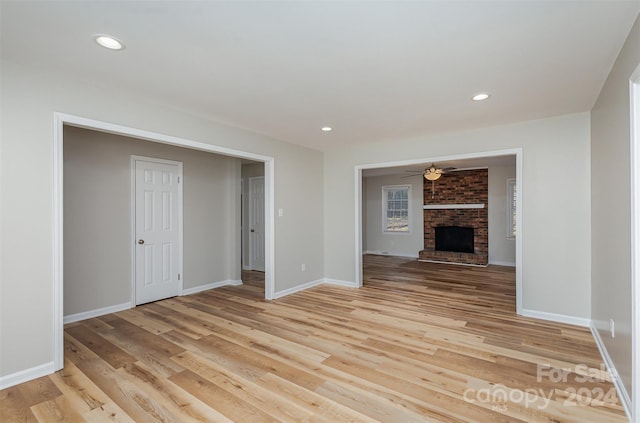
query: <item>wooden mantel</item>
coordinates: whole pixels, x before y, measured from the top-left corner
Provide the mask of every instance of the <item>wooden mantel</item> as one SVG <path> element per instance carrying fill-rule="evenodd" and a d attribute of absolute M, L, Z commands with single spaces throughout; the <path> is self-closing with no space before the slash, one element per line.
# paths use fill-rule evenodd
<path fill-rule="evenodd" d="M 480 209 L 485 208 L 485 203 L 478 203 L 476 204 L 425 204 L 423 207 L 424 210 L 445 209 Z"/>

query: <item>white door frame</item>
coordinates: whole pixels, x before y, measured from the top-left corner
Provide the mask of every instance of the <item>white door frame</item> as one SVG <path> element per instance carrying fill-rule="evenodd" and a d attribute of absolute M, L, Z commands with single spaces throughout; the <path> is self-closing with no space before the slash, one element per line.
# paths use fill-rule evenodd
<path fill-rule="evenodd" d="M 67 125 L 155 142 L 256 161 L 264 162 L 265 192 L 265 299 L 270 300 L 274 298 L 275 253 L 274 174 L 275 161 L 273 157 L 238 150 L 134 128 L 63 113 L 53 112 L 53 182 L 52 186 L 53 254 L 53 293 L 54 301 L 52 309 L 52 345 L 55 371 L 63 368 L 64 329 L 63 316 L 63 245 L 63 172 L 64 168 L 63 153 L 63 127 Z"/>
<path fill-rule="evenodd" d="M 523 152 L 522 148 L 511 149 L 446 156 L 439 156 L 416 159 L 360 165 L 355 165 L 355 271 L 356 287 L 363 287 L 362 248 L 362 171 L 366 169 L 383 168 L 412 165 L 418 165 L 426 163 L 443 162 L 447 161 L 502 156 L 515 156 L 516 162 L 516 231 L 517 235 L 516 240 L 516 313 L 521 315 L 523 310 L 522 267 L 522 241 L 523 237 L 522 224 L 522 156 Z"/>
<path fill-rule="evenodd" d="M 178 289 L 181 294 L 183 291 L 183 244 L 183 185 L 182 181 L 183 169 L 183 163 L 178 161 L 169 160 L 135 155 L 130 155 L 131 174 L 130 205 L 130 225 L 131 281 L 131 302 L 132 306 L 137 305 L 136 290 L 136 244 L 137 240 L 136 227 L 136 161 L 143 161 L 174 165 L 178 167 L 180 181 L 178 185 L 178 251 L 178 264 L 179 282 Z"/>
<path fill-rule="evenodd" d="M 629 87 L 630 99 L 630 137 L 631 177 L 631 244 L 632 310 L 632 381 L 631 416 L 633 421 L 640 421 L 640 312 L 639 308 L 640 300 L 640 66 L 638 66 L 630 77 Z"/>
<path fill-rule="evenodd" d="M 252 180 L 262 179 L 264 182 L 264 176 L 258 176 L 254 177 L 248 177 L 248 222 L 249 238 L 248 236 L 249 243 L 248 247 L 249 253 L 249 267 L 254 271 L 254 260 L 253 251 L 254 237 L 251 236 L 253 227 L 252 210 L 252 205 L 254 200 L 253 195 L 251 189 L 252 184 Z"/>

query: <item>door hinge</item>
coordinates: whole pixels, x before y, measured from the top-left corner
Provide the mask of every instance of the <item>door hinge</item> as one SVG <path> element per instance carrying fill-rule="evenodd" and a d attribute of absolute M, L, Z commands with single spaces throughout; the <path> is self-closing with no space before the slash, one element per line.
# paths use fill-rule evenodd
<path fill-rule="evenodd" d="M 181 278 L 181 276 L 179 272 L 178 274 L 178 280 L 182 279 Z"/>
<path fill-rule="evenodd" d="M 181 177 L 179 175 L 177 178 L 178 183 L 182 182 L 181 181 Z"/>

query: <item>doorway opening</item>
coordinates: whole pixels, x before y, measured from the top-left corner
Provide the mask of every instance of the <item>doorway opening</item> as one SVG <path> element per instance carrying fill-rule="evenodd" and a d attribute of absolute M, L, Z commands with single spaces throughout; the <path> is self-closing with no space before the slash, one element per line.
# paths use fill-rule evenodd
<path fill-rule="evenodd" d="M 275 257 L 273 200 L 274 180 L 274 159 L 270 157 L 166 135 L 60 113 L 54 113 L 54 182 L 53 186 L 54 254 L 54 306 L 52 311 L 54 362 L 54 366 L 57 371 L 63 367 L 63 357 L 64 311 L 63 303 L 64 267 L 64 222 L 65 218 L 63 194 L 64 188 L 64 127 L 75 127 L 97 132 L 122 136 L 137 140 L 148 141 L 155 145 L 166 145 L 183 148 L 190 151 L 197 150 L 236 159 L 237 167 L 237 199 L 240 203 L 240 160 L 251 160 L 262 163 L 264 168 L 264 200 L 265 244 L 264 248 L 265 264 L 265 299 L 272 299 L 274 295 L 274 275 Z M 235 265 L 240 272 L 240 215 L 236 212 L 238 242 L 235 248 L 238 252 Z M 109 204 L 105 201 L 100 205 L 105 213 L 109 213 Z M 182 294 L 192 293 L 187 290 L 183 289 Z M 104 310 L 109 313 L 117 310 Z M 130 177 L 128 170 L 126 177 Z"/>
<path fill-rule="evenodd" d="M 504 224 L 492 229 L 499 229 L 500 234 L 492 236 L 502 237 L 506 248 L 512 248 L 511 253 L 497 254 L 489 263 L 505 266 L 515 266 L 515 309 L 517 314 L 523 313 L 522 289 L 522 149 L 511 149 L 490 152 L 425 158 L 395 162 L 388 162 L 355 166 L 356 229 L 355 261 L 356 269 L 356 285 L 361 287 L 363 283 L 363 254 L 398 255 L 417 259 L 425 246 L 423 211 L 438 208 L 447 211 L 458 208 L 462 210 L 478 210 L 487 206 L 476 204 L 465 204 L 461 207 L 455 207 L 451 204 L 443 204 L 436 207 L 424 205 L 424 198 L 434 196 L 438 189 L 437 182 L 423 186 L 423 171 L 415 173 L 415 169 L 426 169 L 433 163 L 442 163 L 455 168 L 450 171 L 472 170 L 482 168 L 486 169 L 492 166 L 511 167 L 513 175 L 505 173 L 500 185 L 504 193 L 504 201 L 500 208 L 501 218 Z M 411 185 L 414 178 L 415 189 L 408 190 L 414 192 L 407 221 L 414 226 L 409 230 L 391 236 L 381 229 L 380 218 L 389 217 L 389 211 L 384 210 L 384 201 L 379 197 L 384 190 L 385 183 L 395 187 L 399 183 Z M 514 183 L 512 209 L 507 208 L 508 179 Z M 508 219 L 504 218 L 512 213 L 513 232 L 509 234 Z"/>

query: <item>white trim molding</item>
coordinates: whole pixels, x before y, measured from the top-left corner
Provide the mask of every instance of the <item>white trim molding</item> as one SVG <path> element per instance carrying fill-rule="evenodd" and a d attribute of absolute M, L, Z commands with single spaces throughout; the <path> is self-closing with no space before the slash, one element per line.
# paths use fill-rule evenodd
<path fill-rule="evenodd" d="M 297 286 L 280 291 L 275 292 L 272 299 L 277 299 L 286 296 L 320 285 L 324 283 L 324 279 L 320 279 L 312 281 Z"/>
<path fill-rule="evenodd" d="M 516 263 L 515 262 L 511 262 L 499 261 L 489 260 L 489 265 L 505 266 L 510 267 L 516 267 Z"/>
<path fill-rule="evenodd" d="M 630 109 L 630 132 L 631 206 L 631 294 L 632 320 L 631 324 L 632 332 L 632 394 L 630 420 L 640 421 L 640 297 L 640 66 L 638 66 L 631 75 L 629 83 Z"/>
<path fill-rule="evenodd" d="M 64 324 L 66 324 L 88 319 L 122 311 L 133 308 L 134 307 L 132 302 L 127 302 L 120 304 L 101 308 L 84 312 L 82 312 L 70 315 L 64 316 Z"/>
<path fill-rule="evenodd" d="M 569 324 L 584 327 L 590 327 L 592 321 L 588 318 L 584 318 L 554 313 L 540 311 L 527 309 L 523 309 L 521 315 L 524 317 L 536 318 L 538 319 L 552 321 L 560 323 Z"/>
<path fill-rule="evenodd" d="M 54 362 L 53 361 L 40 365 L 14 373 L 0 377 L 0 390 L 8 388 L 28 381 L 54 373 L 57 370 Z"/>
<path fill-rule="evenodd" d="M 615 387 L 629 421 L 633 421 L 631 412 L 632 408 L 631 400 L 622 380 L 621 379 L 612 359 L 610 356 L 598 331 L 593 322 L 589 327 L 594 338 L 596 344 L 602 357 L 608 372 Z"/>
<path fill-rule="evenodd" d="M 324 281 L 325 284 L 335 285 L 338 286 L 350 288 L 359 288 L 359 287 L 356 282 L 352 281 L 346 281 L 328 278 L 325 278 Z"/>
<path fill-rule="evenodd" d="M 214 282 L 190 288 L 183 289 L 180 295 L 182 296 L 189 295 L 193 294 L 212 289 L 219 288 L 225 286 L 238 286 L 243 284 L 242 280 L 224 280 L 222 281 Z"/>
<path fill-rule="evenodd" d="M 276 299 L 315 287 L 321 285 L 326 284 L 333 285 L 350 288 L 359 288 L 356 282 L 345 281 L 334 279 L 326 278 L 316 280 L 281 291 L 276 292 L 274 299 Z"/>

